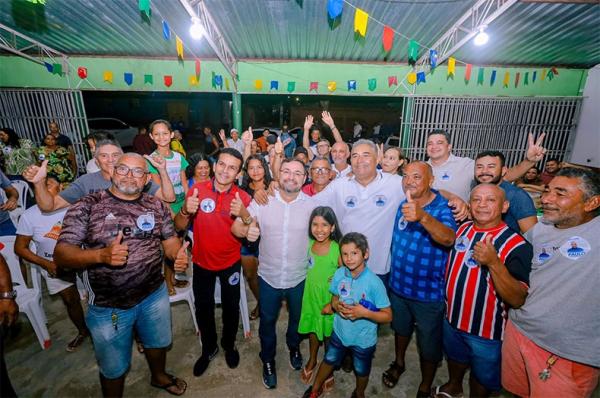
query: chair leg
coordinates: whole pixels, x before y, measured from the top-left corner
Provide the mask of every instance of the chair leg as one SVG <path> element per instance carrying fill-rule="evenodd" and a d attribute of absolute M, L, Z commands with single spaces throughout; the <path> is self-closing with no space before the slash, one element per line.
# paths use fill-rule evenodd
<path fill-rule="evenodd" d="M 30 304 L 25 306 L 22 310 L 26 315 L 30 322 L 42 349 L 44 350 L 50 347 L 51 342 L 48 330 L 46 325 L 38 312 L 33 305 Z"/>
<path fill-rule="evenodd" d="M 244 332 L 244 337 L 248 339 L 251 335 L 249 313 L 247 300 L 245 280 L 244 278 L 243 271 L 240 271 L 240 315 L 242 319 L 243 328 Z"/>

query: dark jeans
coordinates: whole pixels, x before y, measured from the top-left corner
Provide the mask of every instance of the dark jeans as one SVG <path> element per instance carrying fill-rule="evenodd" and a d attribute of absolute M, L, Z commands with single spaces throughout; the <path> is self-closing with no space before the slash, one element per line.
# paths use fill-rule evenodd
<path fill-rule="evenodd" d="M 260 358 L 264 362 L 270 362 L 274 360 L 276 355 L 276 325 L 280 312 L 282 300 L 286 298 L 289 315 L 286 337 L 286 343 L 289 349 L 298 349 L 301 339 L 298 331 L 298 327 L 300 318 L 304 285 L 304 281 L 294 287 L 285 289 L 277 289 L 271 286 L 259 276 L 259 284 L 260 298 L 259 302 L 260 312 L 260 317 L 259 334 L 261 346 Z"/>
<path fill-rule="evenodd" d="M 216 279 L 219 278 L 221 289 L 221 297 L 223 328 L 221 343 L 222 348 L 227 351 L 234 348 L 239 323 L 240 277 L 241 262 L 239 261 L 228 268 L 220 271 L 211 271 L 194 264 L 193 277 L 193 288 L 198 326 L 200 331 L 203 348 L 203 353 L 212 353 L 217 346 L 217 338 L 215 320 L 215 305 L 214 296 Z"/>

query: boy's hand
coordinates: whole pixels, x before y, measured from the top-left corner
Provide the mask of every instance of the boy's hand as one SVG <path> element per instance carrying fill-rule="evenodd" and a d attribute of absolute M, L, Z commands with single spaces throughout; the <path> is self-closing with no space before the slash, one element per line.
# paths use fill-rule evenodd
<path fill-rule="evenodd" d="M 321 312 L 322 315 L 329 315 L 334 313 L 330 302 L 323 307 L 323 308 Z"/>

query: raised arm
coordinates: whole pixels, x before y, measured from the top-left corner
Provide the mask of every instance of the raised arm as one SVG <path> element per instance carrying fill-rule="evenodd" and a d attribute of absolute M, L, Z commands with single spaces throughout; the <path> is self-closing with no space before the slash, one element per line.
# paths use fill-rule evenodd
<path fill-rule="evenodd" d="M 333 119 L 329 112 L 323 110 L 322 115 L 322 119 L 325 124 L 327 124 L 330 129 L 331 130 L 334 137 L 335 142 L 339 142 L 343 143 L 344 141 L 342 136 L 337 127 L 336 127 Z"/>
<path fill-rule="evenodd" d="M 42 212 L 51 212 L 69 206 L 69 203 L 60 196 L 61 195 L 52 196 L 47 189 L 46 183 L 47 167 L 48 160 L 44 160 L 40 166 L 32 165 L 25 169 L 22 174 L 25 180 L 33 184 L 36 203 Z"/>
<path fill-rule="evenodd" d="M 310 143 L 309 139 L 310 129 L 313 125 L 314 119 L 312 115 L 307 115 L 305 119 L 304 125 L 303 128 L 303 147 L 307 150 L 309 159 L 311 162 L 314 157 L 314 154 L 311 149 L 310 147 Z"/>
<path fill-rule="evenodd" d="M 219 136 L 223 144 L 224 149 L 229 147 L 224 129 L 220 129 L 219 132 Z"/>
<path fill-rule="evenodd" d="M 532 167 L 537 163 L 542 160 L 547 150 L 542 145 L 545 133 L 542 133 L 534 143 L 533 133 L 528 133 L 528 146 L 525 159 L 515 166 L 509 169 L 505 175 L 504 180 L 511 182 L 515 181 L 522 176 Z"/>
<path fill-rule="evenodd" d="M 249 127 L 248 130 L 244 131 L 242 134 L 241 138 L 244 144 L 243 158 L 245 163 L 247 159 L 251 154 L 251 143 L 253 139 L 253 136 L 252 127 Z"/>
<path fill-rule="evenodd" d="M 171 203 L 175 201 L 176 197 L 173 185 L 169 176 L 167 172 L 165 159 L 159 155 L 152 156 L 148 155 L 144 155 L 144 157 L 158 172 L 158 177 L 154 174 L 152 174 L 152 180 L 160 186 L 158 190 L 155 194 L 155 197 L 165 202 Z"/>

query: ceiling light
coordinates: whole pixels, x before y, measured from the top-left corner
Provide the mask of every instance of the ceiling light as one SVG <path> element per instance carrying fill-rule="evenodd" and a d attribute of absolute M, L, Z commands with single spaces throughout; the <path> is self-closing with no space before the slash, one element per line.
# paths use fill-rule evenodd
<path fill-rule="evenodd" d="M 479 33 L 475 36 L 474 40 L 474 44 L 478 46 L 480 46 L 484 45 L 488 42 L 489 38 L 489 35 L 483 30 L 487 27 L 483 26 L 479 28 Z"/>
<path fill-rule="evenodd" d="M 202 39 L 205 33 L 205 31 L 198 18 L 192 18 L 192 24 L 189 30 L 190 35 L 193 39 L 198 40 Z"/>

